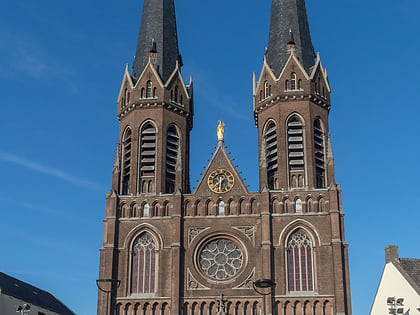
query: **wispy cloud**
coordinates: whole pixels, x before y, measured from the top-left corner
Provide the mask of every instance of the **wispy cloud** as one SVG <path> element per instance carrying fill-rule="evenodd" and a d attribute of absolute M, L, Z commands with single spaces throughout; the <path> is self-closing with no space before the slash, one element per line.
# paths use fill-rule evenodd
<path fill-rule="evenodd" d="M 3 61 L 0 64 L 0 75 L 9 78 L 21 77 L 26 78 L 26 77 L 38 79 L 46 77 L 55 77 L 65 81 L 73 92 L 78 92 L 79 89 L 75 81 L 70 78 L 73 70 L 65 66 L 59 61 L 57 56 L 51 55 L 48 51 L 46 44 L 39 40 L 38 41 L 24 34 L 14 33 L 4 30 L 0 32 L 0 57 Z"/>
<path fill-rule="evenodd" d="M 98 184 L 83 178 L 77 177 L 67 173 L 64 171 L 46 166 L 19 156 L 0 151 L 0 160 L 20 166 L 24 167 L 33 171 L 48 175 L 64 181 L 70 183 L 87 188 L 98 191 L 105 191 L 106 188 Z"/>

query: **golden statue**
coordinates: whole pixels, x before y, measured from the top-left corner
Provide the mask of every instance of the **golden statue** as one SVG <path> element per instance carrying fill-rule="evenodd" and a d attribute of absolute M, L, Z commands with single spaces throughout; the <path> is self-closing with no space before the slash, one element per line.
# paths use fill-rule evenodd
<path fill-rule="evenodd" d="M 219 120 L 217 128 L 217 136 L 219 141 L 223 141 L 224 139 L 224 124 L 223 122 Z"/>

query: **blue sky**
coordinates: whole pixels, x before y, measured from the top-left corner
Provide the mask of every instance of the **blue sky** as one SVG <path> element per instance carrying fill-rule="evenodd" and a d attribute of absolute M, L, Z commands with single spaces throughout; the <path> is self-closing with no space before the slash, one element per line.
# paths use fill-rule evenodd
<path fill-rule="evenodd" d="M 96 291 L 105 194 L 110 188 L 112 167 L 118 131 L 115 104 L 126 62 L 132 65 L 141 13 L 142 0 L 99 1 L 95 0 L 56 1 L 50 0 L 22 0 L 4 2 L 0 11 L 0 175 L 0 203 L 1 271 L 52 292 L 80 315 L 96 314 Z M 333 91 L 330 124 L 335 157 L 337 182 L 342 185 L 347 240 L 350 244 L 350 264 L 353 310 L 354 315 L 368 314 L 384 263 L 384 247 L 390 244 L 399 245 L 401 257 L 419 258 L 420 246 L 418 231 L 420 207 L 419 129 L 420 99 L 418 74 L 420 70 L 418 23 L 419 0 L 379 1 L 307 0 L 313 43 L 328 70 Z M 257 135 L 252 112 L 252 72 L 260 72 L 268 35 L 270 0 L 248 1 L 195 1 L 177 0 L 176 4 L 179 39 L 184 62 L 183 77 L 193 76 L 195 91 L 195 121 L 192 137 L 191 182 L 197 181 L 216 143 L 215 128 L 219 118 L 226 123 L 226 143 L 252 190 L 257 190 Z"/>

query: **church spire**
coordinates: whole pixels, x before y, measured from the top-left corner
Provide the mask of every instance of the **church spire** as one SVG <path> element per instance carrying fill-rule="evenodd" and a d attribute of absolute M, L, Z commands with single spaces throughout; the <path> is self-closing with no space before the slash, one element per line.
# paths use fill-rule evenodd
<path fill-rule="evenodd" d="M 266 55 L 268 65 L 272 68 L 276 76 L 280 74 L 290 55 L 290 44 L 293 40 L 294 47 L 293 51 L 304 67 L 308 71 L 314 64 L 314 51 L 311 39 L 305 3 L 305 0 L 272 0 L 271 22 L 270 23 L 269 43 Z"/>
<path fill-rule="evenodd" d="M 150 57 L 159 74 L 164 82 L 169 78 L 176 66 L 177 61 L 181 62 L 179 54 L 178 45 L 174 0 L 144 0 L 143 11 L 136 53 L 133 68 L 133 78 L 137 80 L 147 64 Z"/>

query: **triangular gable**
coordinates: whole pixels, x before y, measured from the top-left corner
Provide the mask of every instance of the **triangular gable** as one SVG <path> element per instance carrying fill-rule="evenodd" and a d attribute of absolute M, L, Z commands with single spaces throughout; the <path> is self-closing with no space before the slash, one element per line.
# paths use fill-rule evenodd
<path fill-rule="evenodd" d="M 174 70 L 168 79 L 165 84 L 165 87 L 168 88 L 170 83 L 174 80 L 177 75 L 179 79 L 180 79 L 182 88 L 183 88 L 185 94 L 189 99 L 191 98 L 190 94 L 187 89 L 181 74 L 178 61 L 176 61 L 176 66 Z M 190 75 L 190 82 L 192 81 L 192 77 Z"/>
<path fill-rule="evenodd" d="M 157 79 L 159 84 L 163 89 L 164 85 L 164 84 L 161 77 L 151 62 L 149 57 L 149 60 L 143 71 L 139 77 L 138 78 L 135 87 L 136 89 L 138 85 L 139 85 L 142 80 L 142 79 L 146 72 L 150 70 Z"/>
<path fill-rule="evenodd" d="M 248 190 L 235 166 L 233 164 L 222 143 L 220 143 L 211 159 L 207 168 L 198 184 L 196 189 L 195 194 L 202 195 L 207 195 L 210 193 L 223 196 L 225 193 L 219 193 L 213 192 L 209 187 L 208 181 L 210 176 L 220 170 L 224 170 L 228 172 L 233 175 L 233 186 L 231 190 L 227 191 L 226 194 L 233 195 L 243 195 L 248 193 Z"/>
<path fill-rule="evenodd" d="M 291 62 L 295 63 L 304 75 L 307 80 L 311 79 L 310 78 L 309 75 L 301 63 L 293 52 L 292 52 L 284 67 L 282 71 L 277 79 L 278 82 L 282 77 L 283 76 L 285 71 L 288 67 Z"/>
<path fill-rule="evenodd" d="M 319 56 L 318 54 L 317 60 L 312 70 L 310 78 L 312 80 L 314 80 L 317 73 L 318 72 L 320 72 L 320 74 L 326 86 L 329 93 L 331 92 L 330 84 L 329 84 L 327 71 L 323 67 Z"/>
<path fill-rule="evenodd" d="M 258 79 L 258 83 L 257 81 L 254 88 L 254 97 L 256 92 L 256 91 L 260 90 L 260 85 L 261 85 L 263 80 L 261 79 L 263 78 L 265 74 L 267 74 L 272 78 L 273 82 L 276 82 L 276 78 L 274 73 L 267 63 L 266 56 L 264 56 L 264 61 L 260 75 Z"/>
<path fill-rule="evenodd" d="M 128 81 L 130 89 L 132 89 L 134 88 L 132 79 L 129 73 L 128 69 L 128 65 L 127 63 L 125 69 L 124 73 L 123 78 L 120 89 L 117 100 L 117 102 L 119 101 L 121 97 L 124 92 L 125 89 L 124 88 L 127 81 Z"/>

